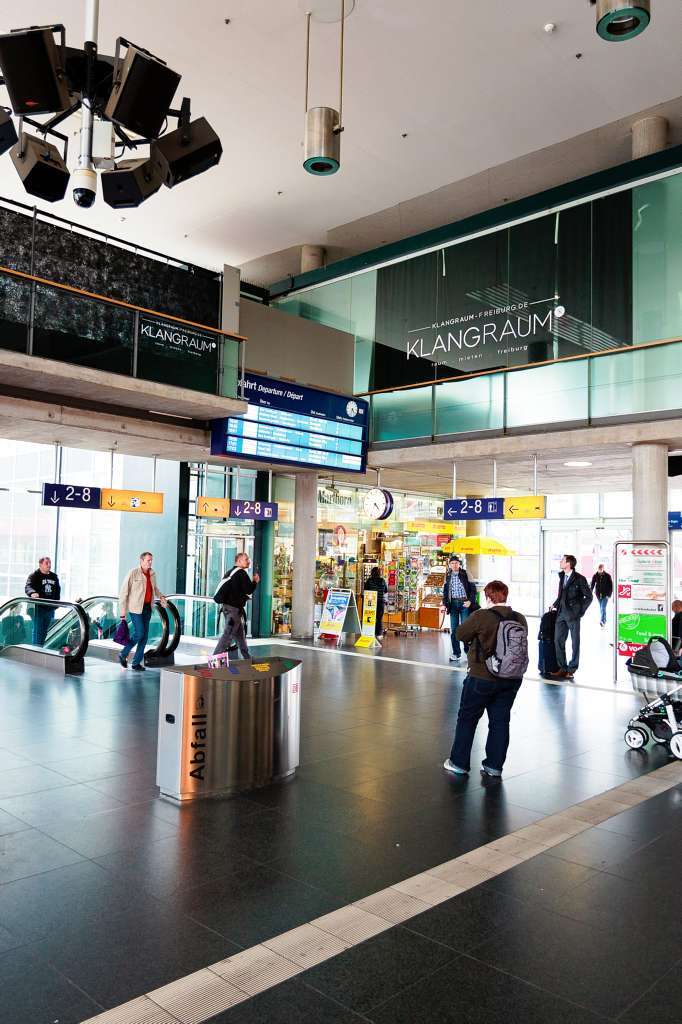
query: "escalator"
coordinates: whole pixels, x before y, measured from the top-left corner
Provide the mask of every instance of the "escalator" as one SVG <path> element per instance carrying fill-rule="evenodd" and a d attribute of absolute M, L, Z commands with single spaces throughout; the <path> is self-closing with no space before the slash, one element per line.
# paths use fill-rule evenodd
<path fill-rule="evenodd" d="M 0 653 L 2 657 L 54 671 L 60 674 L 75 674 L 84 672 L 84 660 L 88 647 L 90 635 L 90 620 L 82 606 L 73 602 L 44 600 L 19 597 L 11 599 L 0 606 Z"/>
<path fill-rule="evenodd" d="M 112 639 L 120 621 L 117 597 L 96 595 L 79 602 L 46 601 L 21 597 L 12 599 L 0 607 L 0 656 L 21 661 L 63 674 L 83 672 L 85 655 L 115 662 L 121 649 Z M 165 609 L 157 601 L 154 606 L 145 656 L 145 665 L 158 666 L 171 663 L 181 638 L 181 622 L 178 610 L 170 600 Z"/>

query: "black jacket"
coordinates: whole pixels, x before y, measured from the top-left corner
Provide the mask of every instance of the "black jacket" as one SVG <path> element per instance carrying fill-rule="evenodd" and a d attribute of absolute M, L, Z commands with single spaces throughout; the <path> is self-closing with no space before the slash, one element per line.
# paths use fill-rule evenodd
<path fill-rule="evenodd" d="M 29 575 L 25 587 L 25 592 L 28 597 L 33 593 L 37 593 L 41 599 L 59 601 L 61 594 L 60 583 L 57 574 L 52 572 L 45 574 L 38 569 Z"/>
<path fill-rule="evenodd" d="M 611 575 L 605 571 L 603 573 L 595 572 L 591 581 L 590 588 L 598 599 L 611 597 L 613 593 L 613 583 Z"/>
<path fill-rule="evenodd" d="M 219 604 L 244 609 L 247 601 L 254 592 L 257 585 L 249 576 L 245 569 L 235 566 L 225 576 L 214 596 L 214 600 Z"/>
<path fill-rule="evenodd" d="M 384 607 L 384 597 L 387 592 L 387 585 L 383 577 L 377 577 L 370 575 L 364 585 L 364 590 L 377 591 L 377 610 L 378 610 Z"/>
<path fill-rule="evenodd" d="M 466 570 L 460 568 L 459 573 L 459 577 L 467 596 L 465 600 L 472 601 L 472 591 L 473 585 L 470 581 Z M 452 573 L 447 571 L 443 592 L 442 602 L 447 611 L 450 612 L 450 581 Z"/>
<path fill-rule="evenodd" d="M 674 639 L 682 639 L 682 612 L 675 612 L 672 618 L 671 629 L 671 637 Z"/>
<path fill-rule="evenodd" d="M 582 618 L 593 599 L 592 593 L 585 577 L 574 570 L 571 574 L 567 585 L 564 587 L 565 574 L 562 570 L 559 574 L 559 591 L 553 607 L 564 614 L 568 619 L 578 619 Z"/>

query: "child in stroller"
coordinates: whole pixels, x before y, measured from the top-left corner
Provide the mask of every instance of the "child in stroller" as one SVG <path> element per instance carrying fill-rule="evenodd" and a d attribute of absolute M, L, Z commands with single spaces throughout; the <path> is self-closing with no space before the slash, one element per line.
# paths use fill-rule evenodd
<path fill-rule="evenodd" d="M 625 743 L 632 749 L 642 749 L 651 737 L 654 742 L 667 745 L 669 752 L 676 758 L 682 760 L 682 673 L 679 668 L 679 662 L 667 641 L 661 637 L 652 637 L 627 663 L 633 688 L 648 701 L 629 722 L 625 735 Z"/>

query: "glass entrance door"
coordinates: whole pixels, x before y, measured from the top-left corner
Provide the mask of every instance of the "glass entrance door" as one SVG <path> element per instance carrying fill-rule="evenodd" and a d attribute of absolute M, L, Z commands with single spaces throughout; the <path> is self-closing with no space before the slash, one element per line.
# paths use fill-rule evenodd
<path fill-rule="evenodd" d="M 203 568 L 200 593 L 211 596 L 215 593 L 222 578 L 234 565 L 237 556 L 241 553 L 247 553 L 253 564 L 253 537 L 242 535 L 214 535 L 209 533 L 204 536 L 204 546 L 202 562 Z M 246 607 L 247 622 L 249 630 L 251 625 L 251 604 L 249 600 Z M 250 573 L 256 570 L 252 564 Z"/>

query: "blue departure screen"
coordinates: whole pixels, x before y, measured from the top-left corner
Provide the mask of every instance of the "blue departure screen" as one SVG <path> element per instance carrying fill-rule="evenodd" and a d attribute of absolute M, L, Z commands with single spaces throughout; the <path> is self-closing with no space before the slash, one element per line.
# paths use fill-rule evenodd
<path fill-rule="evenodd" d="M 212 423 L 211 455 L 243 456 L 250 459 L 359 472 L 364 472 L 366 463 L 369 405 L 365 401 L 305 387 L 252 374 L 246 374 L 243 383 L 249 409 L 243 417 L 234 416 Z"/>

